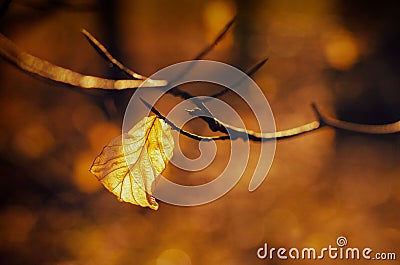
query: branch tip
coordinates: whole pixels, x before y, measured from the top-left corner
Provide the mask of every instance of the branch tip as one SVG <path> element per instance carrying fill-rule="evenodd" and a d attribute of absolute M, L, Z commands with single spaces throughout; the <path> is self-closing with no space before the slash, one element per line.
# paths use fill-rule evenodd
<path fill-rule="evenodd" d="M 198 60 L 202 58 L 212 50 L 225 36 L 234 23 L 235 23 L 237 16 L 235 15 L 225 26 L 222 30 L 216 37 L 213 42 L 198 54 L 194 59 L 194 60 Z"/>
<path fill-rule="evenodd" d="M 316 103 L 313 102 L 310 104 L 313 111 L 316 117 L 321 124 L 325 124 L 325 120 L 323 115 L 321 113 L 316 104 Z"/>
<path fill-rule="evenodd" d="M 257 63 L 247 71 L 246 72 L 247 75 L 251 76 L 256 73 L 259 69 L 261 69 L 262 65 L 263 67 L 265 63 L 268 62 L 269 58 L 267 56 L 266 58 Z"/>

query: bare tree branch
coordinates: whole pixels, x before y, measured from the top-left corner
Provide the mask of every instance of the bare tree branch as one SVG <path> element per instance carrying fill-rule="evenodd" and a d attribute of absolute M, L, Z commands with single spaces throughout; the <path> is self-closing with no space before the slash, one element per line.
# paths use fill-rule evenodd
<path fill-rule="evenodd" d="M 72 71 L 72 70 L 55 65 L 47 61 L 34 56 L 22 51 L 20 51 L 16 45 L 3 35 L 0 33 L 0 55 L 19 68 L 30 74 L 61 83 L 87 89 L 92 88 L 114 90 L 120 90 L 140 87 L 139 86 L 145 81 L 141 80 L 133 80 L 129 79 L 125 80 L 120 80 L 106 79 L 99 77 L 87 75 Z M 157 87 L 166 85 L 166 81 L 162 80 L 154 80 L 153 84 L 150 83 L 149 86 Z"/>
<path fill-rule="evenodd" d="M 339 129 L 352 132 L 367 134 L 392 134 L 400 132 L 400 121 L 388 124 L 380 125 L 368 125 L 353 123 L 336 119 L 322 114 L 313 102 L 312 107 L 318 119 L 318 120 L 296 127 L 290 129 L 274 132 L 260 133 L 233 126 L 222 122 L 216 118 L 208 111 L 207 115 L 211 115 L 211 117 L 200 116 L 205 114 L 203 109 L 197 108 L 188 112 L 194 116 L 200 115 L 199 117 L 206 121 L 212 130 L 228 134 L 226 137 L 220 136 L 206 137 L 208 141 L 215 140 L 234 140 L 240 138 L 244 140 L 249 140 L 257 142 L 269 141 L 274 139 L 279 140 L 295 137 L 304 134 L 326 127 L 330 127 L 335 129 Z M 161 114 L 157 109 L 142 99 L 142 102 L 160 118 L 164 120 L 176 130 L 181 132 L 181 128 L 178 127 Z M 191 134 L 190 138 L 197 140 L 203 140 L 203 136 L 196 135 L 189 133 Z M 188 136 L 186 130 L 181 134 Z M 212 120 L 214 125 L 210 125 L 210 120 Z"/>
<path fill-rule="evenodd" d="M 318 120 L 293 128 L 286 130 L 268 133 L 260 133 L 233 126 L 225 123 L 217 119 L 208 109 L 201 100 L 195 98 L 189 93 L 177 87 L 173 87 L 167 93 L 186 99 L 190 99 L 198 107 L 188 112 L 192 115 L 198 116 L 207 123 L 209 127 L 212 131 L 219 132 L 226 134 L 222 136 L 214 136 L 210 137 L 197 135 L 183 130 L 167 119 L 156 109 L 143 100 L 143 103 L 150 109 L 160 118 L 166 121 L 172 128 L 193 139 L 209 141 L 214 140 L 233 140 L 238 138 L 247 139 L 254 141 L 266 141 L 275 139 L 279 140 L 297 136 L 303 134 L 317 130 L 325 126 L 348 131 L 360 133 L 375 134 L 391 134 L 400 132 L 400 121 L 394 123 L 382 125 L 369 125 L 346 122 L 330 117 L 322 115 L 314 104 L 311 105 L 318 119 Z M 137 73 L 127 67 L 111 55 L 109 51 L 95 38 L 87 31 L 83 29 L 82 32 L 89 42 L 98 52 L 115 66 L 136 80 L 114 80 L 80 74 L 71 70 L 54 65 L 46 61 L 19 50 L 11 41 L 0 33 L 0 55 L 21 69 L 31 74 L 62 83 L 83 88 L 89 88 L 112 89 L 120 90 L 140 87 L 139 86 L 148 78 Z M 198 55 L 195 59 L 200 59 L 217 45 L 223 38 L 234 23 L 235 19 L 234 17 L 224 28 L 212 43 Z M 251 76 L 256 72 L 268 61 L 267 57 L 245 72 Z M 165 86 L 167 81 L 161 80 L 150 80 L 149 86 L 158 87 Z M 210 97 L 220 97 L 231 89 L 226 88 Z M 239 85 L 244 80 L 239 80 L 235 85 Z"/>
<path fill-rule="evenodd" d="M 18 47 L 2 34 L 0 34 L 0 55 L 22 70 L 30 74 L 57 82 L 82 88 L 92 88 L 114 90 L 120 90 L 138 88 L 144 81 L 147 77 L 139 74 L 130 69 L 114 57 L 111 54 L 94 36 L 90 34 L 87 30 L 83 29 L 82 32 L 92 46 L 104 57 L 121 70 L 131 77 L 140 80 L 120 80 L 106 79 L 99 77 L 86 75 L 52 64 L 49 62 L 19 50 Z M 233 18 L 211 44 L 196 57 L 199 59 L 210 51 L 221 41 L 233 24 L 236 18 Z M 186 99 L 193 97 L 190 93 L 185 92 L 177 87 L 175 87 L 168 91 L 171 94 Z M 156 87 L 161 87 L 166 85 L 166 81 L 162 80 L 147 80 L 147 86 Z"/>

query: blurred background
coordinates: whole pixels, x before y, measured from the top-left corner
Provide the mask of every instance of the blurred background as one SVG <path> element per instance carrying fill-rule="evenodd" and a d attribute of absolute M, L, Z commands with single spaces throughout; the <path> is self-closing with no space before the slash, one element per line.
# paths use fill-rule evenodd
<path fill-rule="evenodd" d="M 4 60 L 0 60 L 0 258 L 3 264 L 137 264 L 156 265 L 179 264 L 287 264 L 288 260 L 258 260 L 256 252 L 266 241 L 270 247 L 323 248 L 335 244 L 337 236 L 346 236 L 350 247 L 370 247 L 376 252 L 395 252 L 400 259 L 400 142 L 399 135 L 375 136 L 335 131 L 329 128 L 297 138 L 278 142 L 274 162 L 266 180 L 255 192 L 249 193 L 247 187 L 257 161 L 258 143 L 251 143 L 253 155 L 243 178 L 233 190 L 217 201 L 198 207 L 177 207 L 160 202 L 160 209 L 156 211 L 118 202 L 115 196 L 104 189 L 88 171 L 95 157 L 112 138 L 120 134 L 124 110 L 132 92 L 84 91 L 33 77 L 17 69 Z M 270 61 L 253 77 L 268 99 L 275 116 L 277 129 L 285 129 L 309 122 L 314 119 L 309 103 L 317 102 L 323 112 L 347 121 L 370 124 L 379 124 L 397 121 L 400 117 L 400 28 L 397 23 L 400 13 L 395 1 L 379 2 L 328 0 L 292 1 L 287 0 L 251 1 L 232 0 L 210 1 L 122 1 L 15 0 L 1 2 L 9 7 L 1 10 L 0 31 L 25 51 L 56 64 L 82 73 L 111 78 L 124 77 L 99 56 L 79 32 L 84 27 L 106 45 L 115 56 L 139 73 L 149 75 L 166 66 L 193 58 L 206 47 L 234 15 L 239 15 L 235 26 L 206 58 L 231 64 L 241 69 L 245 69 L 268 56 Z M 194 173 L 184 172 L 169 164 L 165 174 L 176 182 L 197 184 L 207 182 L 224 169 L 229 151 L 229 142 L 217 143 L 218 155 L 209 169 Z M 252 114 L 236 96 L 229 93 L 220 98 L 237 109 L 250 129 L 258 130 Z M 190 157 L 198 157 L 197 141 L 181 139 L 181 148 Z M 198 134 L 213 135 L 203 123 L 188 123 L 185 128 Z M 181 100 L 167 95 L 159 108 L 165 113 Z M 221 87 L 186 88 L 197 95 L 211 95 Z M 325 258 L 319 264 L 336 264 L 344 262 Z M 361 261 L 357 264 L 383 264 L 383 261 Z M 295 262 L 310 264 L 307 260 Z"/>

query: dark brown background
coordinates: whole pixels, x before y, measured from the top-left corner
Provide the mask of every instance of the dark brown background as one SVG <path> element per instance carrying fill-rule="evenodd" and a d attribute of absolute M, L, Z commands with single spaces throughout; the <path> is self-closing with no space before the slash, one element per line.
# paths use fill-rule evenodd
<path fill-rule="evenodd" d="M 203 206 L 186 208 L 162 204 L 157 212 L 118 202 L 115 196 L 105 190 L 88 171 L 94 158 L 111 138 L 119 134 L 124 110 L 131 92 L 82 91 L 31 77 L 15 68 L 4 60 L 0 60 L 0 178 L 0 255 L 3 264 L 227 264 L 287 264 L 289 261 L 258 261 L 255 251 L 266 242 L 272 247 L 311 247 L 320 248 L 333 245 L 340 234 L 346 236 L 351 247 L 371 247 L 374 251 L 395 252 L 400 256 L 400 187 L 399 136 L 371 136 L 340 132 L 327 129 L 294 139 L 279 142 L 271 171 L 261 187 L 251 194 L 246 190 L 255 161 L 251 160 L 245 176 L 233 190 L 221 199 Z M 283 129 L 309 122 L 314 118 L 309 105 L 313 100 L 326 112 L 348 121 L 375 124 L 397 121 L 400 117 L 399 66 L 400 29 L 398 25 L 399 11 L 395 2 L 336 1 L 239 1 L 56 1 L 14 0 L 0 19 L 0 31 L 11 39 L 23 50 L 54 63 L 83 73 L 115 78 L 123 77 L 103 60 L 78 32 L 84 27 L 101 40 L 113 53 L 134 70 L 147 75 L 173 63 L 191 59 L 205 47 L 234 14 L 239 14 L 235 29 L 205 58 L 227 62 L 244 70 L 267 55 L 271 60 L 254 77 L 270 102 L 278 128 Z M 167 176 L 177 181 L 194 183 L 207 181 L 223 169 L 229 143 L 218 143 L 218 159 L 208 170 L 190 174 L 168 165 Z M 227 94 L 221 99 L 231 102 L 241 113 L 249 128 L 256 129 L 252 116 L 233 95 Z M 197 142 L 182 138 L 181 145 L 189 156 L 196 157 Z M 202 134 L 211 134 L 203 124 L 188 124 L 187 129 Z M 165 112 L 180 100 L 167 96 L 160 108 Z M 190 88 L 193 93 L 205 95 L 215 92 L 217 88 Z M 363 261 L 357 264 L 395 264 L 395 262 Z M 320 264 L 337 264 L 345 262 L 323 259 Z M 255 159 L 257 154 L 257 143 L 252 143 Z"/>

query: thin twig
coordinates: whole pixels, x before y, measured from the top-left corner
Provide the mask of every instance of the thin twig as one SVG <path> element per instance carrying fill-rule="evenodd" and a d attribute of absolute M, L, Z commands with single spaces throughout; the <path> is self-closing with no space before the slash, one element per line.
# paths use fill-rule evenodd
<path fill-rule="evenodd" d="M 193 95 L 183 90 L 178 86 L 172 88 L 166 93 L 179 97 L 183 99 L 192 99 Z M 268 60 L 268 58 L 265 58 L 256 64 L 245 71 L 246 75 L 250 76 L 250 77 L 256 73 Z M 231 90 L 228 88 L 226 88 L 210 96 L 216 98 L 221 96 Z M 232 87 L 236 87 L 239 86 L 244 79 L 240 79 L 239 81 L 235 83 Z M 211 99 L 206 98 L 201 101 L 203 102 L 207 102 Z"/>
<path fill-rule="evenodd" d="M 89 32 L 85 29 L 81 29 L 81 33 L 85 36 L 88 41 L 101 56 L 112 63 L 113 65 L 117 67 L 124 72 L 130 77 L 137 79 L 143 80 L 147 79 L 147 77 L 139 74 L 130 69 L 114 57 L 111 54 L 104 45 L 100 42 Z"/>
<path fill-rule="evenodd" d="M 265 58 L 250 68 L 245 72 L 247 76 L 251 77 L 252 76 L 267 62 L 269 58 Z M 221 96 L 225 94 L 231 90 L 230 88 L 226 88 L 216 93 L 211 95 L 210 97 L 215 98 L 221 97 Z M 246 77 L 242 77 L 239 81 L 232 86 L 232 87 L 236 87 L 240 85 L 245 79 L 244 78 Z M 210 100 L 206 99 L 202 102 L 206 102 Z"/>
<path fill-rule="evenodd" d="M 164 116 L 153 106 L 146 101 L 144 99 L 140 98 L 144 105 L 155 114 L 157 115 L 157 117 L 163 120 L 168 124 L 172 127 L 171 128 L 179 132 L 179 133 L 195 140 L 202 141 L 227 140 L 231 139 L 230 138 L 229 135 L 215 136 L 207 137 L 209 136 L 201 136 L 184 130 L 175 125 L 175 124 Z"/>
<path fill-rule="evenodd" d="M 178 80 L 179 80 L 192 70 L 192 69 L 196 64 L 195 62 L 201 59 L 215 47 L 226 35 L 228 31 L 232 26 L 236 20 L 236 16 L 235 16 L 227 23 L 223 29 L 216 37 L 212 43 L 207 46 L 204 50 L 200 52 L 201 53 L 194 58 L 192 59 L 193 63 L 190 64 L 182 71 L 174 79 L 170 81 L 170 83 L 174 83 Z M 185 99 L 191 98 L 193 96 L 188 93 L 183 92 L 179 87 L 174 87 L 170 93 L 177 96 L 185 97 Z"/>
<path fill-rule="evenodd" d="M 107 79 L 99 77 L 87 75 L 72 71 L 72 70 L 55 65 L 49 62 L 19 50 L 17 46 L 2 34 L 0 34 L 0 55 L 19 68 L 30 74 L 31 74 L 57 82 L 82 88 L 92 88 L 112 90 L 121 90 L 135 88 L 139 87 L 145 81 L 141 80 L 135 80 L 129 79 L 119 80 Z M 153 84 L 146 83 L 148 87 L 157 87 L 166 85 L 166 81 L 162 80 L 154 80 Z"/>
<path fill-rule="evenodd" d="M 173 95 L 180 97 L 184 99 L 191 99 L 193 103 L 197 106 L 197 108 L 201 110 L 203 115 L 197 115 L 207 123 L 212 131 L 219 131 L 224 133 L 228 133 L 222 124 L 217 122 L 216 120 L 211 117 L 215 117 L 214 116 L 203 103 L 208 102 L 210 98 L 201 99 L 195 98 L 189 93 L 183 90 L 178 87 L 173 87 L 167 92 Z M 268 60 L 268 58 L 265 58 L 247 70 L 246 73 L 249 76 L 251 76 L 257 72 Z M 232 89 L 226 88 L 221 91 L 215 94 L 210 96 L 216 98 L 221 96 Z M 236 87 L 240 85 L 244 80 L 244 78 L 239 79 L 232 87 Z"/>
<path fill-rule="evenodd" d="M 233 25 L 236 20 L 236 16 L 235 16 L 228 22 L 222 30 L 217 36 L 211 44 L 209 45 L 197 55 L 194 59 L 195 60 L 199 60 L 201 59 L 213 49 L 225 36 L 229 30 Z"/>

